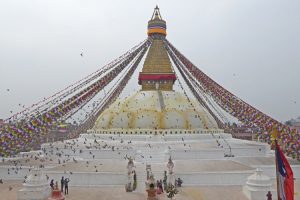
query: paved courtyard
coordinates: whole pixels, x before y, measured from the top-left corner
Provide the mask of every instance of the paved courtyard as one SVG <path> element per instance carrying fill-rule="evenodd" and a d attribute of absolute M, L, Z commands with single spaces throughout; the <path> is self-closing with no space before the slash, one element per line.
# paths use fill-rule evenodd
<path fill-rule="evenodd" d="M 141 200 L 146 199 L 146 193 L 126 193 L 122 187 L 69 187 L 69 195 L 66 196 L 66 200 L 125 200 Z M 177 196 L 176 195 L 176 200 L 248 200 L 243 194 L 241 190 L 241 186 L 222 186 L 218 187 L 198 186 L 196 187 L 185 187 L 181 188 Z M 17 196 L 17 192 L 22 186 L 22 181 L 4 181 L 4 184 L 0 184 L 0 200 L 16 200 Z M 300 186 L 300 181 L 295 181 L 295 200 L 300 200 L 300 194 L 299 196 Z M 159 195 L 159 200 L 167 200 L 168 198 L 164 195 Z M 10 186 L 12 189 L 8 190 Z"/>

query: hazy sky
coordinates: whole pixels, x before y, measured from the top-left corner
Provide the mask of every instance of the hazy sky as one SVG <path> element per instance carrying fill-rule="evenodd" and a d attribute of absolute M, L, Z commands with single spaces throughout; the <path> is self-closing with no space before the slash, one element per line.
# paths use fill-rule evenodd
<path fill-rule="evenodd" d="M 225 0 L 221 1 L 213 0 L 190 0 L 186 1 L 172 0 L 112 0 L 108 1 L 86 0 L 0 0 L 0 118 L 10 117 L 10 110 L 15 112 L 19 110 L 18 104 L 30 105 L 45 97 L 47 97 L 100 68 L 146 38 L 146 26 L 156 4 L 160 7 L 162 16 L 167 22 L 168 40 L 196 65 L 209 76 L 242 99 L 278 120 L 283 121 L 300 115 L 300 0 Z M 84 51 L 84 57 L 79 56 Z"/>

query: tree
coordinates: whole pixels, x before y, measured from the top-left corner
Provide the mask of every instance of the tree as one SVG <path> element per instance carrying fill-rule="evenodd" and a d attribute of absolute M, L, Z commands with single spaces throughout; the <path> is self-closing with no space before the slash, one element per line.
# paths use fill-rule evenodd
<path fill-rule="evenodd" d="M 178 192 L 178 191 L 175 187 L 174 185 L 170 184 L 167 189 L 166 192 L 167 192 L 167 196 L 169 199 L 173 199 L 173 198 Z"/>

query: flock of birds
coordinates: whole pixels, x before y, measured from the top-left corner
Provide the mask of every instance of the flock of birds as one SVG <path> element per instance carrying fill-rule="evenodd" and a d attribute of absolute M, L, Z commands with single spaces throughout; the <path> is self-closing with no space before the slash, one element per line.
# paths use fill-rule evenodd
<path fill-rule="evenodd" d="M 82 139 L 76 138 L 78 139 L 69 140 L 61 142 L 49 143 L 49 146 L 45 147 L 45 145 L 36 155 L 24 154 L 20 155 L 17 159 L 11 160 L 2 158 L 2 165 L 9 166 L 7 169 L 7 174 L 9 175 L 18 174 L 22 170 L 28 170 L 29 174 L 33 167 L 45 168 L 45 165 L 51 164 L 52 165 L 63 169 L 65 174 L 69 173 L 71 176 L 74 172 L 69 169 L 77 165 L 83 166 L 84 163 L 86 169 L 90 170 L 94 169 L 94 172 L 100 172 L 101 166 L 106 165 L 100 162 L 102 160 L 97 158 L 96 150 L 104 150 L 116 152 L 120 157 L 122 159 L 126 160 L 133 155 L 124 154 L 129 150 L 133 148 L 133 142 L 130 140 L 126 140 L 122 138 L 118 138 L 111 136 L 104 140 L 92 139 L 88 139 L 86 138 Z M 162 148 L 166 147 L 160 146 L 155 146 L 148 143 L 144 143 L 144 149 Z M 182 136 L 182 143 L 183 147 L 188 147 L 188 149 L 192 149 L 191 145 L 186 143 Z M 150 157 L 145 159 L 152 159 L 154 155 L 146 155 Z M 81 157 L 88 157 L 84 160 L 80 159 L 77 159 Z M 141 158 L 145 158 L 146 156 L 140 153 Z M 166 148 L 172 149 L 171 144 Z M 24 176 L 24 181 L 28 177 Z M 69 168 L 67 164 L 71 164 Z M 150 139 L 153 136 L 149 136 Z M 86 153 L 82 156 L 80 155 Z"/>
<path fill-rule="evenodd" d="M 58 170 L 62 170 L 67 176 L 67 174 L 71 175 L 75 173 L 79 168 L 84 171 L 89 170 L 87 171 L 99 172 L 106 163 L 97 157 L 97 153 L 101 150 L 116 152 L 120 158 L 126 161 L 134 155 L 125 154 L 130 150 L 133 149 L 135 144 L 132 140 L 127 140 L 119 135 L 117 136 L 109 136 L 104 139 L 102 138 L 79 138 L 70 140 L 60 141 L 52 143 L 49 143 L 41 148 L 41 151 L 33 155 L 28 153 L 20 154 L 18 158 L 13 160 L 2 158 L 0 165 L 7 166 L 7 174 L 12 176 L 20 174 L 29 174 L 34 167 L 45 168 L 45 166 L 50 165 Z M 149 142 L 143 142 L 143 148 L 151 150 L 157 148 L 166 149 L 164 148 L 172 149 L 172 144 L 167 146 L 156 145 Z M 175 145 L 182 145 L 186 152 L 192 149 L 191 144 L 188 144 L 183 136 L 180 143 Z M 144 160 L 151 161 L 154 155 L 145 155 L 141 154 L 139 155 Z M 27 175 L 24 175 L 24 182 L 26 181 Z M 12 186 L 9 186 L 9 191 L 13 190 Z M 3 180 L 0 178 L 0 184 L 3 184 Z M 168 141 L 162 134 L 164 141 Z M 149 136 L 150 141 L 153 136 Z M 49 177 L 46 173 L 47 181 Z M 48 168 L 45 172 L 47 173 Z"/>

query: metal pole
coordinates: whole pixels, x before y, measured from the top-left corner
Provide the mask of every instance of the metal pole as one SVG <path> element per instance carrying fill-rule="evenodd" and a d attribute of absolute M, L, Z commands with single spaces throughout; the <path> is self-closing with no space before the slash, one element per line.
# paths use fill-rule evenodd
<path fill-rule="evenodd" d="M 277 199 L 280 200 L 281 200 L 279 194 L 279 179 L 278 168 L 277 153 L 278 149 L 277 151 L 277 139 L 275 139 L 275 157 L 276 171 L 276 176 L 277 190 Z"/>

